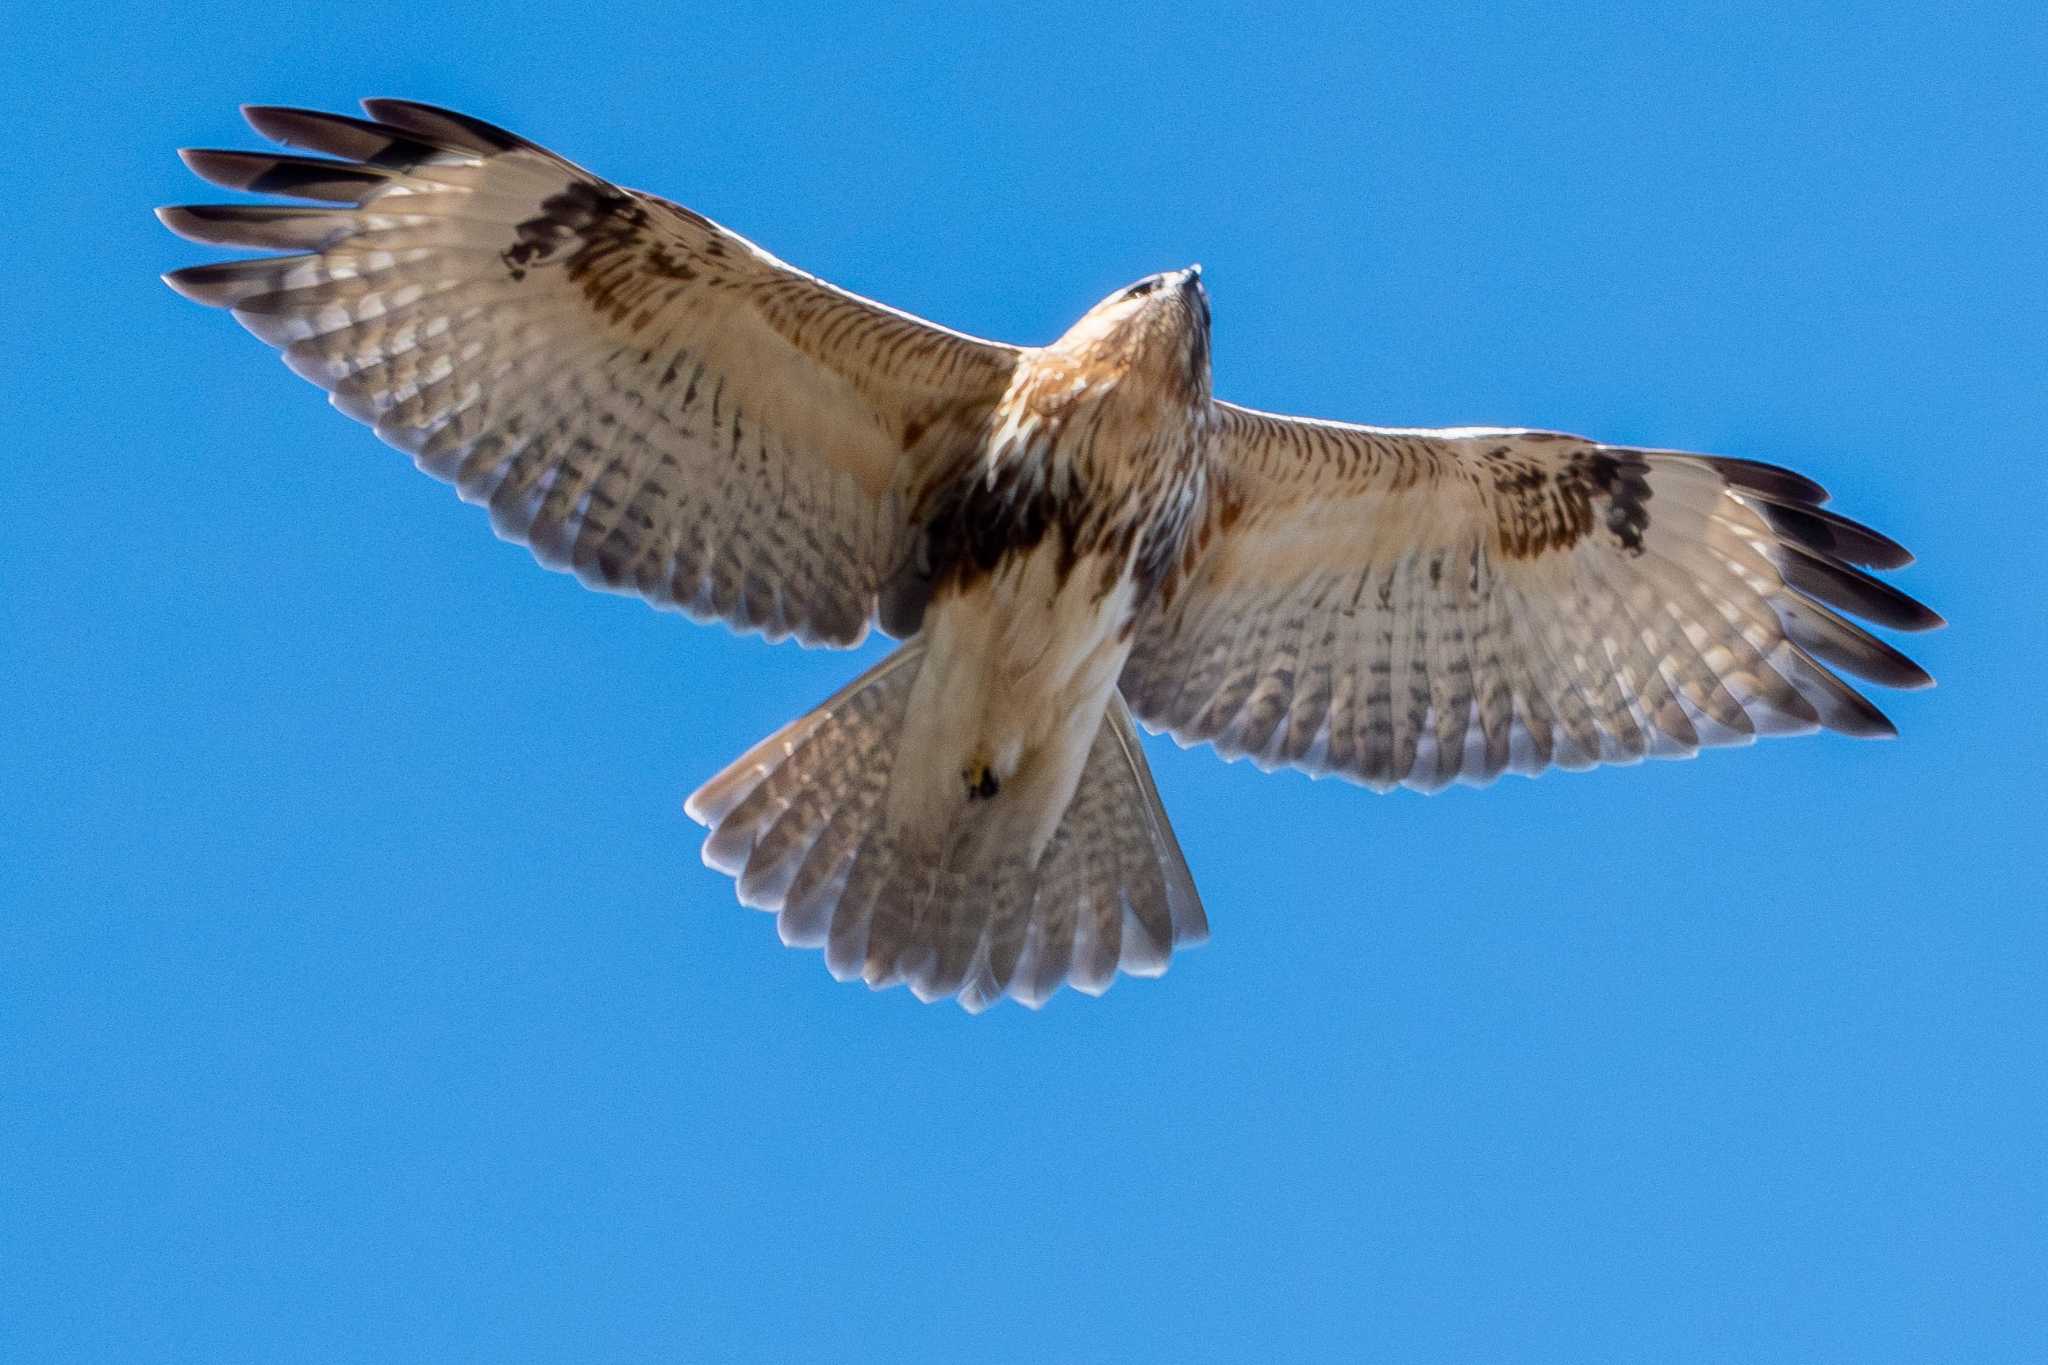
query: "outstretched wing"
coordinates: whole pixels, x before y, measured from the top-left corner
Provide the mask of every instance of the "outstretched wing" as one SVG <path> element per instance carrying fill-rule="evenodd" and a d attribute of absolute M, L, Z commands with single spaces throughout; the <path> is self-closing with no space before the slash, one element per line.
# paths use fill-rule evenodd
<path fill-rule="evenodd" d="M 1833 670 L 1897 688 L 1928 685 L 1924 671 L 1843 614 L 1910 631 L 1941 624 L 1935 613 L 1855 566 L 1903 567 L 1911 557 L 1893 541 L 1824 509 L 1825 490 L 1793 472 L 1741 460 L 1603 446 L 1559 433 L 1491 429 L 1395 430 L 1293 419 L 1218 404 L 1211 512 L 1162 611 L 1140 628 L 1121 686 L 1139 718 L 1187 743 L 1210 741 L 1226 756 L 1343 775 L 1377 787 L 1485 783 L 1502 772 L 1623 762 L 1822 726 L 1856 735 L 1891 735 L 1891 723 Z"/>
<path fill-rule="evenodd" d="M 866 301 L 793 269 L 690 210 L 601 180 L 527 141 L 477 120 L 405 101 L 365 101 L 371 119 L 259 106 L 244 111 L 259 133 L 341 159 L 204 150 L 183 153 L 192 170 L 217 185 L 320 202 L 314 206 L 247 204 L 162 209 L 164 223 L 191 240 L 299 253 L 180 269 L 165 278 L 179 292 L 232 313 L 349 413 L 491 513 L 500 535 L 527 543 L 542 564 L 576 572 L 586 583 L 777 637 L 844 645 L 860 640 L 874 614 L 877 586 L 904 552 L 903 497 L 922 469 L 982 418 L 1004 390 L 1016 353 Z"/>

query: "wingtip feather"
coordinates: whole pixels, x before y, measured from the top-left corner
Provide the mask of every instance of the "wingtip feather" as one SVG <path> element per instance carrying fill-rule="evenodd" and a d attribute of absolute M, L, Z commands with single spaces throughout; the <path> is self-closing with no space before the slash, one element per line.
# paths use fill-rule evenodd
<path fill-rule="evenodd" d="M 438 143 L 454 143 L 477 153 L 492 154 L 533 146 L 527 140 L 495 124 L 451 109 L 419 101 L 379 97 L 363 99 L 360 103 L 366 114 L 377 122 Z"/>
<path fill-rule="evenodd" d="M 209 307 L 233 307 L 253 290 L 266 287 L 247 267 L 249 262 L 230 261 L 190 266 L 164 273 L 161 278 L 173 291 L 194 302 Z"/>

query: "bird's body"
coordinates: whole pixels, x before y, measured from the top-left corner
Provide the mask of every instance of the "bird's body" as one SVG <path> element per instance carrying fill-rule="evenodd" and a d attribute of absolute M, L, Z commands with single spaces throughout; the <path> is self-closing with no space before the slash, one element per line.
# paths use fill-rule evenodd
<path fill-rule="evenodd" d="M 926 654 L 897 754 L 888 810 L 890 828 L 952 866 L 981 870 L 1018 848 L 1034 860 L 1048 843 L 1069 801 L 1143 613 L 1151 610 L 1167 569 L 1180 555 L 1205 491 L 1203 444 L 1209 401 L 1206 359 L 1197 368 L 1184 343 L 1204 306 L 1196 272 L 1178 272 L 1141 294 L 1114 296 L 1054 345 L 1023 359 L 977 444 L 921 492 L 913 516 L 920 533 L 907 574 L 913 596 L 926 596 L 920 627 Z"/>
<path fill-rule="evenodd" d="M 823 947 L 834 972 L 981 1007 L 1007 994 L 1037 1005 L 1065 982 L 1095 992 L 1121 971 L 1153 975 L 1207 923 L 1138 746 L 1133 718 L 1235 757 L 1417 789 L 1660 755 L 1816 728 L 1885 735 L 1890 725 L 1834 668 L 1892 686 L 1924 686 L 1926 674 L 1842 613 L 1914 630 L 1939 618 L 1860 568 L 1909 562 L 1896 543 L 1824 509 L 1820 487 L 1778 467 L 1513 429 L 1404 430 L 1285 418 L 1220 403 L 1210 392 L 1208 304 L 1197 269 L 1157 274 L 1107 298 L 1050 346 L 1013 347 L 948 332 L 805 276 L 688 209 L 614 186 L 499 128 L 425 105 L 370 100 L 370 118 L 252 108 L 258 130 L 336 159 L 203 151 L 186 159 L 216 184 L 317 200 L 323 207 L 232 205 L 164 210 L 165 222 L 191 238 L 302 253 L 189 268 L 168 277 L 182 293 L 230 309 L 340 405 L 491 512 L 498 531 L 589 583 L 778 638 L 851 645 L 877 622 L 906 644 L 833 698 L 757 746 L 690 798 L 711 864 L 738 876 L 741 900 L 775 912 L 785 942 Z"/>

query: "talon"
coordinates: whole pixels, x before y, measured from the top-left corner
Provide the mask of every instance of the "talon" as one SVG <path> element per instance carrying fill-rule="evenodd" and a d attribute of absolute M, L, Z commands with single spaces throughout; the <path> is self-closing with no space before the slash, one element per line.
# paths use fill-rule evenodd
<path fill-rule="evenodd" d="M 992 798 L 996 795 L 999 789 L 999 783 L 991 767 L 984 766 L 977 769 L 964 770 L 962 774 L 967 790 L 966 794 L 969 801 Z"/>

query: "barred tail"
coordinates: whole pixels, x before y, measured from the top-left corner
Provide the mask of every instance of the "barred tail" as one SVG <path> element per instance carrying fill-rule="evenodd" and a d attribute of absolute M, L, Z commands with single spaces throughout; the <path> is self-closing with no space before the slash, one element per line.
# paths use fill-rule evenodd
<path fill-rule="evenodd" d="M 860 978 L 876 989 L 905 982 L 924 1001 L 951 996 L 976 1013 L 1008 994 L 1035 1009 L 1066 982 L 1091 995 L 1107 989 L 1118 971 L 1146 977 L 1162 974 L 1175 947 L 1207 938 L 1206 917 L 1149 775 L 1129 711 L 1113 693 L 1071 804 L 1036 866 L 1015 855 L 988 869 L 962 870 L 912 848 L 885 826 L 886 799 L 898 732 L 924 650 L 915 642 L 898 651 L 813 711 L 762 742 L 689 798 L 688 813 L 712 829 L 703 849 L 706 864 L 737 877 L 740 901 L 777 914 L 780 937 L 792 947 L 824 947 L 829 968 L 842 980 Z"/>

